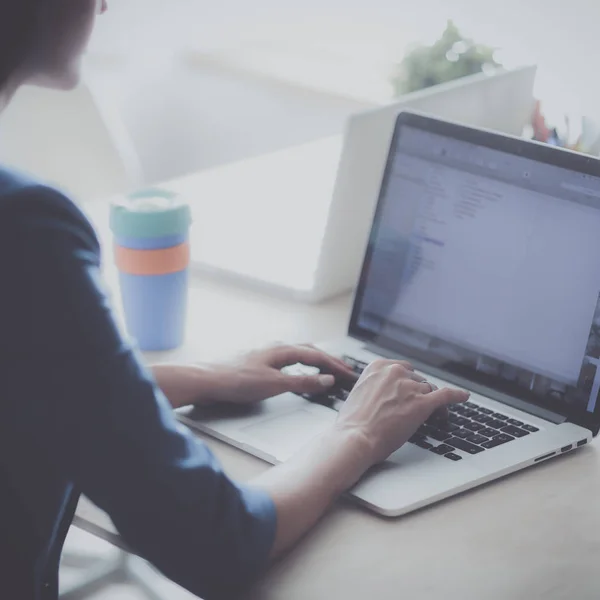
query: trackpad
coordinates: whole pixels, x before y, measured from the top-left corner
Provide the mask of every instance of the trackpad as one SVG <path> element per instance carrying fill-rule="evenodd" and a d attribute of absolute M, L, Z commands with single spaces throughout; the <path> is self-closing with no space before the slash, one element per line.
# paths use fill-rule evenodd
<path fill-rule="evenodd" d="M 305 409 L 300 409 L 258 422 L 241 429 L 246 443 L 259 449 L 265 450 L 272 454 L 279 460 L 285 460 L 292 454 L 328 428 L 335 419 L 336 413 L 329 411 L 316 413 Z"/>

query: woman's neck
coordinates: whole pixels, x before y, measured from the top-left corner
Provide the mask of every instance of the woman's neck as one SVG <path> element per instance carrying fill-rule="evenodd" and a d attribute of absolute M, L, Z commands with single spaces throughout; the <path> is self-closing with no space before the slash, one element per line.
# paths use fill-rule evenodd
<path fill-rule="evenodd" d="M 0 114 L 3 112 L 10 102 L 11 99 L 14 94 L 14 91 L 10 92 L 6 89 L 2 89 L 0 92 Z"/>
<path fill-rule="evenodd" d="M 13 97 L 21 86 L 24 84 L 27 79 L 20 71 L 12 75 L 4 85 L 0 89 L 0 115 L 10 103 Z"/>

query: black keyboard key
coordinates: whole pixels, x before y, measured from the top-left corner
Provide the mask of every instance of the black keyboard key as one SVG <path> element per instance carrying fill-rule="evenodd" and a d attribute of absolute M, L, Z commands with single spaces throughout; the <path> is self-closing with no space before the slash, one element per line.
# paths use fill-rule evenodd
<path fill-rule="evenodd" d="M 501 429 L 505 427 L 506 423 L 502 421 L 495 419 L 494 420 L 488 421 L 486 424 L 487 427 L 495 429 Z"/>
<path fill-rule="evenodd" d="M 483 407 L 479 407 L 478 409 L 480 413 L 482 413 L 486 415 L 492 415 L 493 413 L 493 411 L 489 409 Z"/>
<path fill-rule="evenodd" d="M 460 427 L 465 426 L 463 425 L 467 423 L 470 421 L 466 418 L 461 416 L 451 415 L 449 417 L 449 421 L 454 424 Z"/>
<path fill-rule="evenodd" d="M 354 365 L 359 363 L 360 361 L 353 357 L 348 355 L 343 355 L 342 358 L 343 361 L 350 366 L 354 366 Z"/>
<path fill-rule="evenodd" d="M 442 445 L 432 448 L 431 451 L 432 452 L 439 455 L 444 455 L 448 453 L 450 453 L 454 451 L 454 447 L 449 446 L 451 445 L 442 444 Z"/>
<path fill-rule="evenodd" d="M 470 431 L 465 429 L 458 429 L 457 431 L 453 432 L 453 436 L 459 438 L 464 439 L 474 434 Z"/>
<path fill-rule="evenodd" d="M 536 427 L 531 425 L 525 424 L 521 427 L 525 430 L 531 432 L 535 432 L 539 431 L 539 428 Z"/>
<path fill-rule="evenodd" d="M 490 438 L 500 434 L 498 430 L 490 428 L 486 428 L 479 430 L 477 433 L 480 435 Z"/>
<path fill-rule="evenodd" d="M 465 402 L 463 405 L 471 409 L 478 409 L 479 407 L 478 405 L 472 402 Z"/>
<path fill-rule="evenodd" d="M 486 449 L 490 449 L 501 445 L 516 439 L 512 437 L 505 434 L 501 434 L 486 442 L 481 445 Z"/>
<path fill-rule="evenodd" d="M 341 387 L 335 386 L 326 393 L 324 394 L 313 394 L 307 393 L 300 395 L 305 399 L 311 402 L 324 405 L 325 406 L 332 407 L 336 401 L 345 401 L 348 397 L 350 393 L 350 390 Z"/>
<path fill-rule="evenodd" d="M 313 403 L 318 404 L 325 406 L 329 408 L 333 408 L 336 398 L 331 399 L 329 395 L 313 394 L 304 394 L 303 397 L 307 400 Z"/>
<path fill-rule="evenodd" d="M 493 413 L 492 416 L 496 419 L 500 420 L 505 421 L 509 419 L 509 417 L 500 413 Z"/>
<path fill-rule="evenodd" d="M 433 445 L 425 440 L 421 439 L 414 442 L 416 446 L 417 446 L 424 449 L 429 450 L 433 448 Z"/>
<path fill-rule="evenodd" d="M 420 433 L 438 441 L 444 441 L 448 438 L 451 437 L 451 433 L 441 431 L 429 425 L 424 425 L 419 429 L 419 433 Z"/>
<path fill-rule="evenodd" d="M 456 454 L 452 453 L 447 453 L 449 454 L 445 454 L 445 457 L 453 461 L 458 461 L 462 460 L 462 457 Z"/>
<path fill-rule="evenodd" d="M 484 448 L 473 444 L 465 440 L 454 437 L 447 440 L 447 444 L 459 449 L 469 454 L 477 454 L 485 450 Z"/>
<path fill-rule="evenodd" d="M 473 417 L 474 422 L 475 421 L 483 424 L 488 423 L 488 422 L 493 420 L 492 417 L 486 415 L 480 414 L 477 415 Z"/>
<path fill-rule="evenodd" d="M 466 411 L 471 410 L 466 408 L 462 405 L 454 405 L 450 407 L 450 411 L 456 414 L 463 415 Z"/>
<path fill-rule="evenodd" d="M 336 387 L 331 389 L 327 395 L 328 399 L 331 401 L 339 400 L 340 401 L 344 401 L 349 397 L 350 391 L 346 389 L 340 387 Z"/>
<path fill-rule="evenodd" d="M 488 438 L 484 436 L 478 434 L 474 434 L 465 439 L 472 443 L 480 445 L 481 444 L 488 441 Z"/>
<path fill-rule="evenodd" d="M 485 426 L 482 424 L 475 422 L 469 422 L 464 425 L 464 428 L 469 430 L 473 432 L 479 431 L 479 430 L 484 428 Z"/>
<path fill-rule="evenodd" d="M 472 418 L 478 415 L 478 412 L 474 410 L 470 409 L 466 409 L 462 414 L 463 416 L 468 418 Z"/>
<path fill-rule="evenodd" d="M 435 440 L 440 441 L 442 442 L 447 440 L 448 438 L 452 436 L 452 433 L 446 431 L 442 431 L 438 429 L 434 429 L 433 431 L 428 434 L 428 436 Z"/>
<path fill-rule="evenodd" d="M 459 426 L 449 421 L 445 421 L 447 422 L 437 422 L 436 424 L 436 428 L 442 431 L 449 432 L 453 433 L 454 432 L 460 428 Z"/>
<path fill-rule="evenodd" d="M 529 435 L 530 432 L 524 430 L 514 426 L 507 426 L 502 429 L 502 433 L 503 432 L 511 436 L 520 438 L 521 437 L 525 437 L 523 436 Z"/>
<path fill-rule="evenodd" d="M 443 429 L 443 425 L 444 426 L 449 423 L 449 416 L 445 412 L 439 411 L 440 412 L 435 412 L 426 420 L 425 424 L 437 428 Z"/>
<path fill-rule="evenodd" d="M 522 426 L 523 424 L 524 423 L 515 419 L 509 419 L 507 422 L 508 424 L 516 426 Z"/>
<path fill-rule="evenodd" d="M 356 374 L 361 374 L 368 365 L 369 364 L 349 356 L 343 356 L 342 359 Z"/>

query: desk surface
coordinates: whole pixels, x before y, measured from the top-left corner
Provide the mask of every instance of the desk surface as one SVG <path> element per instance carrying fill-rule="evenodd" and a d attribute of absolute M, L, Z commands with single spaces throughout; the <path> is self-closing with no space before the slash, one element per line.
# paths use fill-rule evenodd
<path fill-rule="evenodd" d="M 399 519 L 386 520 L 341 500 L 304 541 L 272 569 L 246 597 L 250 599 L 317 600 L 335 598 L 349 600 L 369 597 L 384 600 L 441 598 L 446 600 L 595 599 L 599 596 L 600 582 L 595 579 L 600 561 L 600 457 L 596 444 Z M 202 360 L 275 340 L 299 340 L 312 341 L 343 335 L 351 303 L 347 296 L 321 305 L 311 306 L 278 299 L 195 276 L 192 283 L 189 334 L 185 347 L 173 354 L 148 357 L 152 359 Z M 268 467 L 261 461 L 216 441 L 204 438 L 234 478 L 249 479 Z M 108 518 L 94 507 L 83 503 L 78 512 L 77 524 L 118 544 Z M 114 270 L 107 264 L 107 278 L 113 286 Z"/>

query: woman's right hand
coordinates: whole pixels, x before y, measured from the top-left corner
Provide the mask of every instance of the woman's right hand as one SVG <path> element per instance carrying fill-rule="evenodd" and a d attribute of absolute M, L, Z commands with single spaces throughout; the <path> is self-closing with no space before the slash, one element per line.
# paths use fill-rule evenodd
<path fill-rule="evenodd" d="M 409 439 L 434 412 L 451 404 L 466 401 L 469 393 L 448 389 L 436 390 L 415 373 L 410 364 L 396 361 L 378 360 L 367 367 L 341 409 L 334 427 L 316 438 L 290 459 L 263 474 L 255 483 L 269 493 L 276 507 L 278 527 L 272 553 L 274 558 L 298 541 L 307 530 L 314 525 L 336 498 L 355 484 L 371 466 L 386 459 Z"/>
<path fill-rule="evenodd" d="M 386 360 L 377 360 L 369 365 L 365 370 L 341 409 L 336 424 L 336 428 L 356 434 L 366 449 L 369 466 L 385 460 L 396 450 L 402 446 L 433 413 L 449 405 L 467 401 L 470 395 L 466 392 L 447 388 L 437 389 L 415 373 L 411 363 Z"/>

